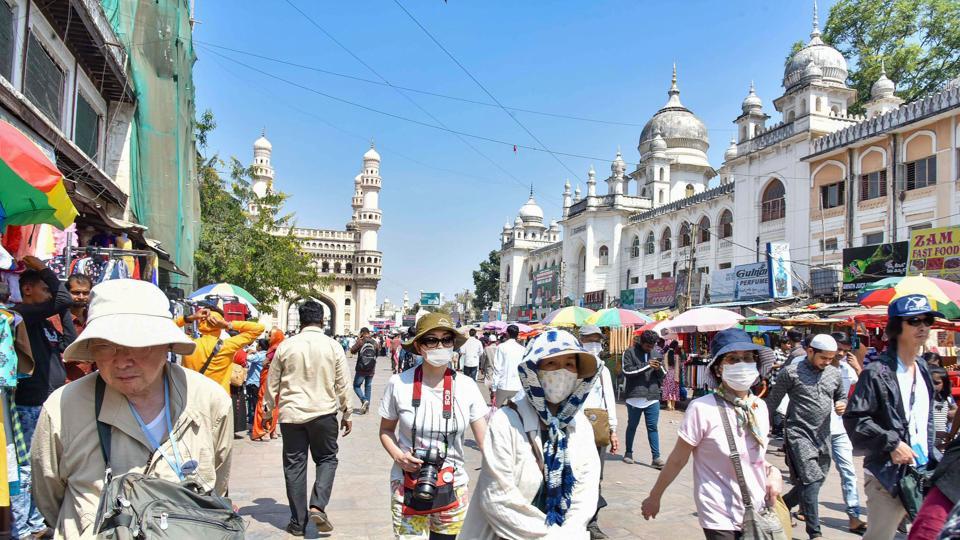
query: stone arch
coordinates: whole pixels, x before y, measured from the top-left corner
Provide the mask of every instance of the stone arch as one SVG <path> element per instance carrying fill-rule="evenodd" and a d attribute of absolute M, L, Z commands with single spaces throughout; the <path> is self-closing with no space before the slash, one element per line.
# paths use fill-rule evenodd
<path fill-rule="evenodd" d="M 919 130 L 905 139 L 902 145 L 902 153 L 904 162 L 909 162 L 928 157 L 935 154 L 937 146 L 936 133 L 930 130 Z M 914 140 L 924 136 L 928 137 L 930 144 L 928 151 L 924 144 L 919 140 L 914 143 Z"/>
<path fill-rule="evenodd" d="M 786 199 L 785 186 L 779 178 L 771 177 L 761 192 L 760 207 L 761 211 L 760 222 L 766 222 L 785 218 Z"/>
<path fill-rule="evenodd" d="M 847 169 L 845 164 L 839 161 L 833 160 L 829 160 L 819 165 L 812 173 L 811 178 L 815 181 L 819 173 L 823 170 L 828 167 L 836 167 L 840 169 L 840 175 L 836 180 L 842 181 L 846 177 L 846 173 Z"/>
<path fill-rule="evenodd" d="M 859 174 L 865 174 L 885 169 L 887 166 L 887 150 L 879 146 L 871 146 L 861 153 L 858 159 L 858 168 Z M 878 153 L 879 156 L 873 155 Z"/>
<path fill-rule="evenodd" d="M 325 307 L 324 318 L 324 327 L 327 333 L 331 335 L 336 332 L 337 324 L 339 315 L 335 301 L 325 294 L 319 293 L 315 296 L 298 298 L 289 302 L 287 313 L 287 327 L 284 331 L 298 331 L 300 327 L 298 310 L 300 305 L 309 300 L 315 300 Z"/>

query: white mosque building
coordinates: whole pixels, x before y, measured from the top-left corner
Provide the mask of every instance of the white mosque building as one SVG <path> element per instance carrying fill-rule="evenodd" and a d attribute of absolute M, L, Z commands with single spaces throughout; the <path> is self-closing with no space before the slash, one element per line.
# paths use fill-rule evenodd
<path fill-rule="evenodd" d="M 378 248 L 378 234 L 382 221 L 382 213 L 379 207 L 379 195 L 381 190 L 380 155 L 372 145 L 363 155 L 361 169 L 354 179 L 354 193 L 351 203 L 351 219 L 343 229 L 294 228 L 292 232 L 300 243 L 302 250 L 310 256 L 322 275 L 331 277 L 333 282 L 312 298 L 325 305 L 328 329 L 334 334 L 355 334 L 363 327 L 368 326 L 377 313 L 376 292 L 382 270 L 382 253 Z M 260 197 L 273 190 L 274 172 L 271 164 L 272 144 L 262 136 L 254 142 L 254 160 L 252 166 L 252 189 Z M 307 299 L 296 299 L 291 302 L 281 301 L 272 314 L 263 314 L 260 321 L 269 327 L 275 326 L 285 331 L 299 328 L 297 306 Z M 278 231 L 285 234 L 290 231 Z"/>
<path fill-rule="evenodd" d="M 814 140 L 864 124 L 872 117 L 889 113 L 894 117 L 903 101 L 893 96 L 893 83 L 884 74 L 873 89 L 866 116 L 848 114 L 857 92 L 847 85 L 847 62 L 840 52 L 822 41 L 815 8 L 809 41 L 787 61 L 782 80 L 783 93 L 771 102 L 779 119 L 774 123 L 752 83 L 734 119 L 738 136 L 728 144 L 723 163 L 716 167 L 708 162 L 709 134 L 703 122 L 683 102 L 675 66 L 667 100 L 640 131 L 637 166 L 631 173 L 619 150 L 611 164 L 604 194 L 599 192 L 593 166 L 586 175 L 586 193 L 566 182 L 562 195 L 564 213 L 557 226 L 544 227 L 542 210 L 530 195 L 513 224 L 505 223 L 501 235 L 501 304 L 508 318 L 537 318 L 535 275 L 545 282 L 547 268 L 560 283 L 559 303 L 609 307 L 624 289 L 643 288 L 648 280 L 670 277 L 678 279 L 677 296 L 688 296 L 691 304 L 709 301 L 710 272 L 763 260 L 767 242 L 788 242 L 793 266 L 795 289 L 809 284 L 811 265 L 825 260 L 823 249 L 837 251 L 836 238 L 827 239 L 828 231 L 811 222 L 812 213 L 819 215 L 820 192 L 813 194 L 814 178 L 808 156 L 815 153 Z M 861 239 L 846 236 L 846 247 L 862 246 Z M 828 260 L 838 268 L 838 255 Z"/>

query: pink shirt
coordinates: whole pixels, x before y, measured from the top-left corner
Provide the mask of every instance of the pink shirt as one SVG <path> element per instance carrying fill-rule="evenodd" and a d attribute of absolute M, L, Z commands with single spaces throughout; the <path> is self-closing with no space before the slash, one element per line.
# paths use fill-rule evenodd
<path fill-rule="evenodd" d="M 687 408 L 678 433 L 679 437 L 693 446 L 694 494 L 698 512 L 700 526 L 705 529 L 722 530 L 740 530 L 744 511 L 740 492 L 718 406 L 713 395 L 709 394 L 692 401 Z M 759 510 L 765 507 L 766 480 L 765 467 L 765 449 L 759 445 L 753 436 L 737 426 L 736 414 L 728 403 L 723 410 L 727 413 L 741 460 L 743 472 L 755 508 Z M 768 410 L 762 400 L 757 400 L 757 414 L 760 431 L 766 437 L 769 432 Z"/>

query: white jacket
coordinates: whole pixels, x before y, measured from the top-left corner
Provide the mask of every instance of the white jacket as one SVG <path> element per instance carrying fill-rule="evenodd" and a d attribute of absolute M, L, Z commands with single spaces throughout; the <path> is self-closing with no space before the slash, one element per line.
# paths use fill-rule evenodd
<path fill-rule="evenodd" d="M 524 397 L 515 402 L 518 412 L 506 407 L 499 409 L 490 419 L 483 448 L 483 463 L 459 538 L 467 540 L 535 540 L 587 540 L 590 536 L 586 527 L 595 512 L 599 494 L 600 461 L 594 442 L 592 426 L 580 410 L 568 428 L 568 449 L 576 482 L 573 488 L 571 503 L 562 526 L 546 526 L 546 515 L 531 504 L 545 479 L 535 454 L 542 455 L 541 424 L 536 411 Z"/>
<path fill-rule="evenodd" d="M 493 369 L 493 380 L 491 385 L 493 390 L 501 390 L 521 392 L 522 390 L 518 371 L 518 367 L 522 361 L 526 351 L 526 348 L 515 340 L 509 339 L 497 347 Z"/>

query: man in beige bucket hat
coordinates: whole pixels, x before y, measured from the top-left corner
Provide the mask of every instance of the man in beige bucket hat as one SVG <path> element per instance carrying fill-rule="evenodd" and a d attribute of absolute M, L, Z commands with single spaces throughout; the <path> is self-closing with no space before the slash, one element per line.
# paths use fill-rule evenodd
<path fill-rule="evenodd" d="M 167 298 L 157 287 L 145 281 L 122 279 L 103 282 L 92 289 L 86 328 L 64 352 L 64 360 L 96 363 L 99 370 L 56 390 L 43 405 L 31 452 L 36 504 L 49 523 L 54 524 L 57 538 L 90 537 L 104 483 L 105 464 L 99 446 L 97 419 L 111 426 L 112 438 L 110 460 L 114 476 L 134 472 L 178 482 L 180 474 L 196 473 L 201 481 L 222 495 L 227 489 L 233 433 L 231 400 L 211 379 L 168 362 L 168 353 L 189 354 L 196 346 L 172 321 Z M 106 386 L 99 418 L 95 413 L 95 386 L 101 376 Z"/>

